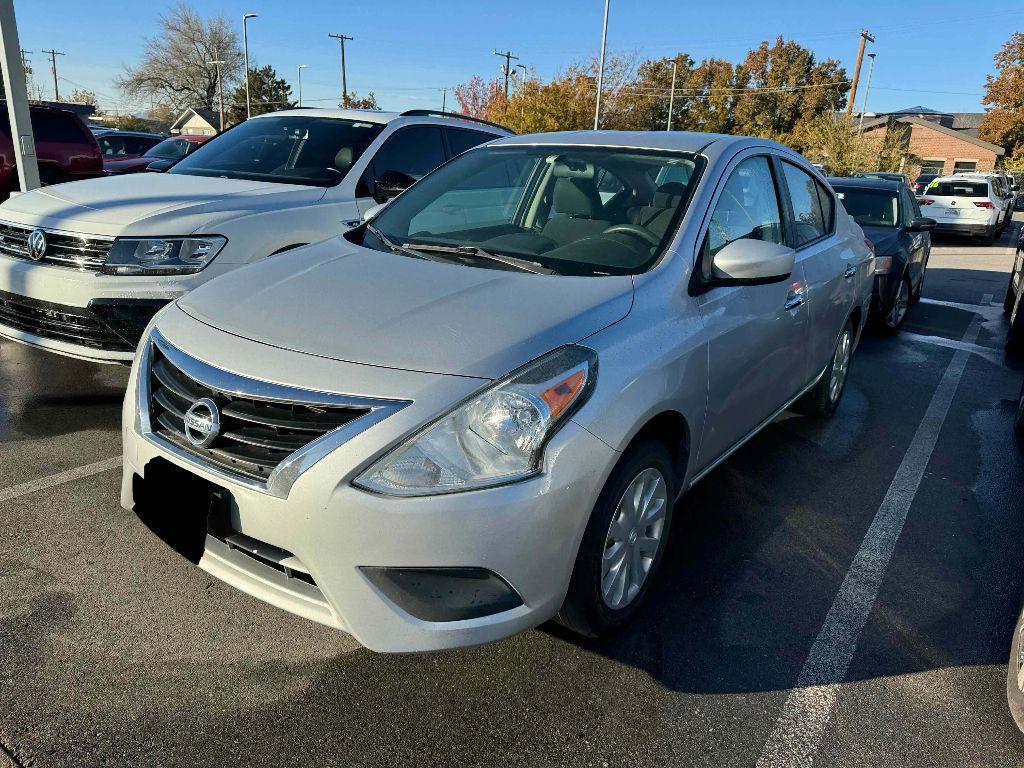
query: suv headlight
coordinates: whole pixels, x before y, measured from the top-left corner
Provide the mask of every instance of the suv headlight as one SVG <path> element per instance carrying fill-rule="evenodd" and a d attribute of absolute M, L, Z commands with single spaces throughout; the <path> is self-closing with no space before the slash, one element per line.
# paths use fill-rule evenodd
<path fill-rule="evenodd" d="M 593 389 L 597 374 L 597 354 L 588 348 L 571 345 L 555 350 L 475 395 L 388 452 L 354 481 L 355 486 L 371 491 L 395 496 L 422 496 L 478 489 L 510 483 L 539 473 L 544 445 L 563 423 L 586 401 Z"/>
<path fill-rule="evenodd" d="M 117 275 L 175 275 L 196 273 L 203 269 L 222 249 L 227 242 L 225 237 L 217 235 L 180 237 L 156 238 L 117 237 L 114 241 L 103 269 L 103 273 Z"/>

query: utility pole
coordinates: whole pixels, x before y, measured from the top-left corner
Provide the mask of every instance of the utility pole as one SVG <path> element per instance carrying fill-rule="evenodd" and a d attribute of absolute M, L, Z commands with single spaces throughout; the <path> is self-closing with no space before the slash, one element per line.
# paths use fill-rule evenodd
<path fill-rule="evenodd" d="M 857 91 L 860 72 L 866 45 L 867 42 L 875 43 L 875 37 L 865 28 L 860 31 L 860 42 L 854 72 L 849 99 L 846 112 L 847 119 L 851 117 L 853 112 Z"/>
<path fill-rule="evenodd" d="M 670 100 L 667 124 L 666 131 L 671 131 L 672 125 L 674 102 L 674 96 L 676 84 L 677 70 L 677 61 L 673 60 L 672 63 L 672 77 L 670 93 Z"/>
<path fill-rule="evenodd" d="M 41 52 L 50 55 L 51 59 L 51 66 L 53 77 L 54 92 L 55 96 L 54 101 L 59 102 L 60 101 L 59 92 L 56 59 L 56 55 L 65 55 L 64 52 L 53 50 L 45 50 Z"/>
<path fill-rule="evenodd" d="M 297 76 L 298 98 L 298 107 L 301 108 L 302 106 L 302 84 L 301 75 L 302 69 L 309 67 L 305 64 L 301 64 L 297 66 Z"/>
<path fill-rule="evenodd" d="M 443 92 L 441 113 L 444 114 L 446 110 L 446 97 L 448 88 L 444 87 L 442 90 Z"/>
<path fill-rule="evenodd" d="M 345 48 L 345 40 L 351 41 L 355 38 L 341 34 L 328 34 L 329 38 L 338 39 L 340 46 L 342 85 L 342 108 L 346 108 L 348 104 L 346 71 Z"/>
<path fill-rule="evenodd" d="M 509 92 L 509 80 L 513 70 L 511 63 L 512 60 L 519 60 L 518 56 L 513 55 L 511 51 L 501 52 L 496 50 L 492 53 L 497 56 L 505 58 L 505 63 L 501 69 L 504 76 L 504 94 L 507 102 Z"/>
<path fill-rule="evenodd" d="M 13 0 L 0 0 L 0 60 L 3 84 L 6 90 L 6 107 L 10 122 L 13 150 L 21 191 L 28 191 L 40 187 L 40 181 L 30 116 L 26 82 L 26 78 L 17 76 L 20 47 Z"/>
<path fill-rule="evenodd" d="M 219 122 L 220 124 L 219 131 L 223 132 L 225 127 L 224 112 L 224 105 L 221 72 L 221 64 L 227 63 L 223 60 L 214 60 L 206 63 L 216 65 L 216 70 L 218 87 L 219 105 Z"/>
<path fill-rule="evenodd" d="M 247 13 L 242 16 L 243 28 L 243 41 L 245 80 L 246 112 L 246 119 L 251 118 L 250 76 L 247 34 L 247 23 L 250 18 L 256 18 L 257 14 L 251 13 Z"/>
<path fill-rule="evenodd" d="M 863 128 L 864 118 L 867 106 L 871 83 L 873 70 L 873 66 L 875 61 L 876 53 L 872 52 L 872 53 L 867 54 L 870 60 L 869 67 L 864 96 L 861 109 L 859 124 L 858 133 L 863 133 Z"/>
<path fill-rule="evenodd" d="M 607 31 L 610 5 L 610 0 L 605 0 L 599 68 L 597 83 L 596 103 L 595 108 L 594 130 L 599 130 L 601 101 L 606 50 Z"/>

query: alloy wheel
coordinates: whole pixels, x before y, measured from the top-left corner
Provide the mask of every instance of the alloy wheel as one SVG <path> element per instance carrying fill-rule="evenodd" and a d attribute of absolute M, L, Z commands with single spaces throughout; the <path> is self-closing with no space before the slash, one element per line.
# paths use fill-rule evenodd
<path fill-rule="evenodd" d="M 829 389 L 830 400 L 833 404 L 837 402 L 842 392 L 848 370 L 851 354 L 851 336 L 848 328 L 843 331 L 837 345 L 833 361 Z"/>
<path fill-rule="evenodd" d="M 910 293 L 907 280 L 901 280 L 897 289 L 892 308 L 885 318 L 886 324 L 892 329 L 898 328 L 906 316 L 910 300 Z"/>
<path fill-rule="evenodd" d="M 628 485 L 617 505 L 606 535 L 601 568 L 601 591 L 604 602 L 610 609 L 619 610 L 630 604 L 638 595 L 654 564 L 665 528 L 665 521 L 669 503 L 667 482 L 659 470 L 648 467 L 640 472 Z"/>

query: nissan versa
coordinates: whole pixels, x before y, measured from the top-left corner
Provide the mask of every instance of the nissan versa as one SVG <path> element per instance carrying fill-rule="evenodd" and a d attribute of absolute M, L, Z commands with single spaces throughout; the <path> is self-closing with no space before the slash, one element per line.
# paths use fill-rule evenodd
<path fill-rule="evenodd" d="M 132 370 L 124 415 L 123 505 L 214 576 L 279 607 L 350 633 L 364 645 L 380 651 L 420 651 L 489 642 L 555 618 L 577 632 L 595 636 L 625 623 L 641 605 L 665 550 L 675 499 L 789 405 L 814 416 L 830 416 L 843 394 L 850 361 L 869 308 L 875 260 L 859 226 L 848 216 L 823 177 L 795 152 L 762 139 L 682 133 L 571 132 L 506 138 L 471 150 L 427 176 L 351 232 L 212 280 L 160 311 L 148 327 Z"/>

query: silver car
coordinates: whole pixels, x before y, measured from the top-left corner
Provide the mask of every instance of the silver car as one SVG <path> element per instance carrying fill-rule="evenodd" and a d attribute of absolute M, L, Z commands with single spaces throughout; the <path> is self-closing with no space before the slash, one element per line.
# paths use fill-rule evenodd
<path fill-rule="evenodd" d="M 141 342 L 125 404 L 122 503 L 203 570 L 271 604 L 349 633 L 378 651 L 423 651 L 494 641 L 554 618 L 577 632 L 596 636 L 622 625 L 640 608 L 665 550 L 677 498 L 788 407 L 819 417 L 835 412 L 868 310 L 874 272 L 873 252 L 820 173 L 797 153 L 767 140 L 693 133 L 570 132 L 507 138 L 470 150 L 423 179 L 345 235 L 289 252 L 205 284 L 158 313 Z"/>

